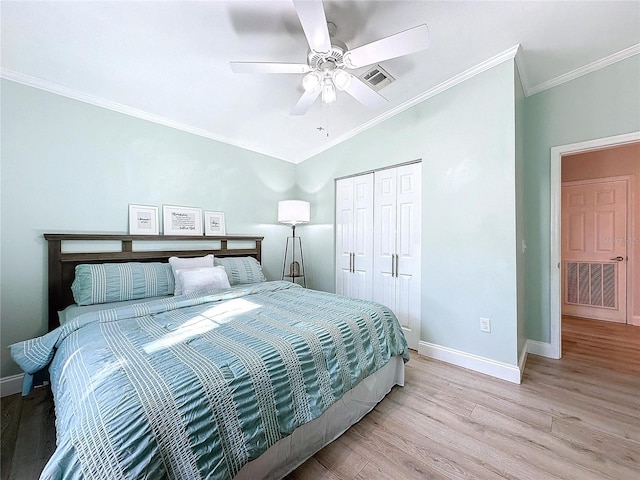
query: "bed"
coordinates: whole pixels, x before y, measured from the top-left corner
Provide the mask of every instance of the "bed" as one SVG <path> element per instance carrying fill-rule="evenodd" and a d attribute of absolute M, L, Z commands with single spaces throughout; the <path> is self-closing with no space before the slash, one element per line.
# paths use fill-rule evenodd
<path fill-rule="evenodd" d="M 406 341 L 394 313 L 382 305 L 303 288 L 290 282 L 265 280 L 260 267 L 262 236 L 188 237 L 66 234 L 47 234 L 49 257 L 49 333 L 11 346 L 12 357 L 25 370 L 25 395 L 30 389 L 34 374 L 49 370 L 56 413 L 57 447 L 40 478 L 86 478 L 255 479 L 282 478 L 368 413 L 396 385 L 404 385 L 404 363 L 409 357 Z M 194 289 L 192 281 L 223 267 L 225 286 L 207 283 Z M 175 269 L 176 262 L 200 262 L 212 254 L 215 267 Z M 118 247 L 96 252 L 93 244 L 115 243 Z M 116 290 L 108 273 L 117 270 L 120 279 Z M 172 295 L 177 280 L 186 294 Z M 88 252 L 66 251 L 75 243 Z M 85 273 L 91 288 L 84 289 Z"/>

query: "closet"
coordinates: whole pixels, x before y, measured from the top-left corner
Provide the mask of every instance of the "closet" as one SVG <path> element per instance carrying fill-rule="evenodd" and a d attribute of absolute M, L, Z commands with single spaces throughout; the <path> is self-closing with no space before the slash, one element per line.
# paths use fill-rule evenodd
<path fill-rule="evenodd" d="M 420 336 L 421 298 L 420 276 L 421 272 L 421 163 L 413 163 L 342 179 L 336 180 L 336 292 L 343 295 L 377 301 L 391 308 L 398 318 L 411 348 L 417 348 Z"/>

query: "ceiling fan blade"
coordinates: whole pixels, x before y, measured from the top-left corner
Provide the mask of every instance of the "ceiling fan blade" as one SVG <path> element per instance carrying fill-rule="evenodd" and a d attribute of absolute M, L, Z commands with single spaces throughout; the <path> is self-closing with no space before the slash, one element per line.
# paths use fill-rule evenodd
<path fill-rule="evenodd" d="M 429 45 L 429 32 L 427 26 L 424 24 L 362 46 L 349 51 L 345 53 L 344 58 L 345 65 L 349 68 L 357 68 L 380 62 L 389 59 L 417 52 L 426 49 Z"/>
<path fill-rule="evenodd" d="M 323 53 L 328 53 L 331 48 L 331 43 L 325 14 L 323 4 L 321 0 L 293 0 L 294 5 L 309 45 L 312 51 Z"/>
<path fill-rule="evenodd" d="M 298 101 L 290 113 L 292 115 L 304 115 L 310 108 L 321 93 L 321 89 L 317 88 L 316 90 L 310 92 L 306 91 Z"/>
<path fill-rule="evenodd" d="M 230 66 L 233 72 L 238 73 L 282 73 L 301 74 L 309 72 L 312 69 L 306 64 L 282 63 L 266 62 L 230 62 Z"/>
<path fill-rule="evenodd" d="M 355 76 L 351 75 L 350 82 L 344 91 L 345 91 L 361 103 L 366 106 L 373 109 L 378 108 L 386 104 L 388 100 L 375 91 Z"/>

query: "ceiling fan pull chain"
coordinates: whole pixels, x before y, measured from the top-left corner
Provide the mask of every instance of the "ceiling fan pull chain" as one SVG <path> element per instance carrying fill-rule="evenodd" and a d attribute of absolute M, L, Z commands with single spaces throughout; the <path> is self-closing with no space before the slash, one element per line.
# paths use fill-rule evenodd
<path fill-rule="evenodd" d="M 326 138 L 330 138 L 329 118 L 329 114 L 330 104 L 322 103 L 322 113 L 324 126 L 324 130 Z"/>

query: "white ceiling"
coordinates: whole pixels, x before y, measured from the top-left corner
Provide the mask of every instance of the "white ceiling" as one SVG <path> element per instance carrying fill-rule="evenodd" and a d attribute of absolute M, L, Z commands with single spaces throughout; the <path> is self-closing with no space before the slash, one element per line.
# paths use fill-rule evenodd
<path fill-rule="evenodd" d="M 616 61 L 640 53 L 640 2 L 588 1 L 468 1 L 324 1 L 327 20 L 338 25 L 337 38 L 353 48 L 426 22 L 430 30 L 431 46 L 425 51 L 380 63 L 397 80 L 379 92 L 390 101 L 382 110 L 371 111 L 342 92 L 333 105 L 322 105 L 319 98 L 305 117 L 288 115 L 302 93 L 301 75 L 279 74 L 264 75 L 232 74 L 229 61 L 273 61 L 305 63 L 307 44 L 291 1 L 162 1 L 107 1 L 1 1 L 2 36 L 2 76 L 17 81 L 175 127 L 296 163 L 324 150 L 482 68 L 515 54 L 514 46 L 521 45 L 517 59 L 528 95 Z"/>

